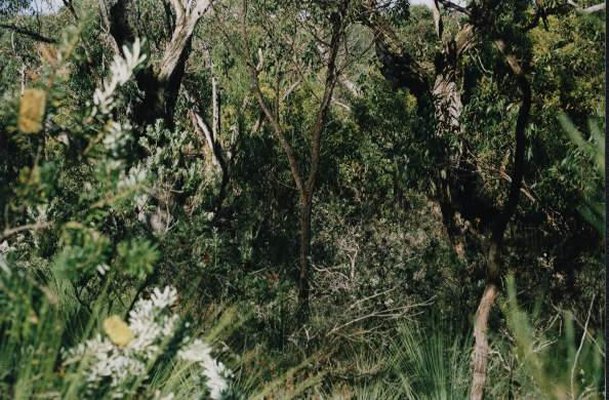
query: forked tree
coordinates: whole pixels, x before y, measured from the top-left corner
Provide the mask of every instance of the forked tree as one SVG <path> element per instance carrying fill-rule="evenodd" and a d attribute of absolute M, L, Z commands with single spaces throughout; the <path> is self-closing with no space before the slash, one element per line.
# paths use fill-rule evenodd
<path fill-rule="evenodd" d="M 230 25 L 226 20 L 219 21 L 225 27 L 239 25 L 239 32 L 225 33 L 227 41 L 235 34 L 240 35 L 240 44 L 230 46 L 243 59 L 250 76 L 252 92 L 264 116 L 265 122 L 274 136 L 287 159 L 291 177 L 298 195 L 298 206 L 299 246 L 297 275 L 298 289 L 298 318 L 303 321 L 308 315 L 310 292 L 311 218 L 320 165 L 322 144 L 333 99 L 334 89 L 339 79 L 341 51 L 349 19 L 349 0 L 338 0 L 321 4 L 263 3 L 244 0 L 241 5 L 239 20 Z M 315 100 L 314 110 L 304 119 L 313 121 L 306 126 L 292 124 L 286 117 L 286 110 L 292 106 L 294 94 L 299 91 L 304 91 Z M 235 18 L 234 13 L 230 13 L 223 18 Z"/>

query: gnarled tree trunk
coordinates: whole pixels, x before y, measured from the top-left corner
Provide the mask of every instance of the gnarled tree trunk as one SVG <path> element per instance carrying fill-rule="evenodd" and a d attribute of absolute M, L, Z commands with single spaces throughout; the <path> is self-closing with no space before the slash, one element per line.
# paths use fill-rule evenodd
<path fill-rule="evenodd" d="M 475 342 L 473 354 L 473 370 L 472 385 L 470 395 L 470 400 L 479 400 L 483 398 L 486 379 L 487 361 L 489 352 L 487 335 L 489 315 L 494 303 L 503 271 L 501 253 L 503 240 L 508 223 L 514 214 L 518 203 L 521 186 L 524 174 L 525 134 L 530 112 L 532 95 L 530 85 L 519 62 L 513 54 L 509 53 L 506 43 L 501 39 L 496 39 L 495 43 L 498 50 L 502 53 L 509 68 L 520 90 L 522 98 L 515 129 L 515 150 L 512 180 L 507 199 L 503 208 L 496 218 L 493 224 L 487 263 L 486 284 L 484 292 L 480 301 L 474 325 L 474 334 Z"/>
<path fill-rule="evenodd" d="M 136 79 L 139 89 L 144 92 L 144 100 L 135 106 L 134 113 L 134 118 L 137 123 L 144 126 L 154 123 L 158 119 L 162 119 L 167 127 L 173 127 L 175 106 L 186 65 L 191 49 L 192 36 L 198 22 L 211 6 L 213 0 L 170 0 L 171 8 L 166 7 L 166 11 L 173 10 L 174 24 L 171 38 L 167 45 L 157 66 L 152 65 L 136 74 Z M 123 45 L 130 44 L 139 34 L 135 28 L 136 14 L 136 0 L 100 0 L 101 15 L 107 25 L 116 45 L 115 49 L 121 51 Z"/>
<path fill-rule="evenodd" d="M 498 293 L 501 274 L 501 248 L 505 229 L 516 209 L 524 168 L 525 129 L 530 108 L 531 97 L 530 88 L 522 70 L 514 55 L 506 53 L 506 44 L 501 40 L 495 41 L 518 84 L 522 94 L 522 102 L 516 126 L 514 170 L 507 200 L 501 211 L 486 197 L 480 187 L 481 177 L 477 170 L 475 161 L 460 149 L 455 152 L 448 148 L 448 137 L 457 137 L 464 148 L 468 143 L 461 134 L 461 119 L 462 109 L 461 90 L 457 84 L 457 70 L 459 57 L 474 39 L 474 27 L 485 30 L 490 28 L 479 21 L 470 19 L 453 38 L 444 43 L 442 51 L 436 55 L 434 82 L 430 89 L 424 69 L 407 53 L 385 20 L 373 12 L 376 0 L 368 0 L 369 16 L 362 22 L 373 30 L 375 37 L 375 49 L 381 65 L 381 72 L 394 88 L 408 88 L 417 99 L 419 112 L 424 119 L 432 109 L 436 125 L 434 135 L 438 146 L 437 163 L 440 167 L 435 179 L 436 197 L 442 211 L 443 221 L 450 239 L 458 255 L 464 257 L 464 241 L 468 236 L 464 220 L 480 218 L 482 224 L 475 228 L 481 233 L 491 230 L 487 265 L 485 289 L 479 304 L 474 324 L 475 347 L 473 353 L 473 376 L 471 392 L 471 399 L 482 399 L 485 387 L 488 352 L 488 339 L 487 334 L 489 317 Z M 443 1 L 435 0 L 432 5 L 436 34 L 442 39 L 442 23 L 439 5 Z M 450 2 L 453 7 L 461 7 Z"/>

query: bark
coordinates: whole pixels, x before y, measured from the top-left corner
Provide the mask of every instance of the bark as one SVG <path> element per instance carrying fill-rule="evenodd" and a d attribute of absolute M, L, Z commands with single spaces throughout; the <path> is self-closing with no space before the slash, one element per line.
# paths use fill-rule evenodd
<path fill-rule="evenodd" d="M 175 107 L 186 65 L 191 49 L 192 36 L 198 22 L 211 6 L 211 0 L 197 0 L 193 1 L 177 0 L 172 0 L 171 4 L 175 18 L 172 35 L 161 57 L 160 63 L 156 66 L 151 66 L 137 73 L 136 78 L 139 89 L 144 92 L 144 100 L 135 106 L 134 119 L 139 125 L 145 126 L 153 123 L 158 119 L 162 119 L 169 128 L 173 127 Z M 100 11 L 103 19 L 109 27 L 110 33 L 114 39 L 117 49 L 122 49 L 123 45 L 131 43 L 138 34 L 135 28 L 136 13 L 135 0 L 118 0 L 111 4 L 112 0 L 100 0 Z"/>
<path fill-rule="evenodd" d="M 502 242 L 507 225 L 516 211 L 524 172 L 525 130 L 530 110 L 531 98 L 530 86 L 516 57 L 508 52 L 506 43 L 500 39 L 495 40 L 520 89 L 522 101 L 515 130 L 515 151 L 513 176 L 506 201 L 502 209 L 498 210 L 485 196 L 481 185 L 482 179 L 477 170 L 475 161 L 462 152 L 453 152 L 447 145 L 447 140 L 450 136 L 459 138 L 463 149 L 467 147 L 467 142 L 461 133 L 461 116 L 463 108 L 460 89 L 457 83 L 458 58 L 474 40 L 474 22 L 467 23 L 454 38 L 445 43 L 441 52 L 436 55 L 434 83 L 430 88 L 423 69 L 404 49 L 386 23 L 379 17 L 371 16 L 364 23 L 374 31 L 377 56 L 381 64 L 381 71 L 394 88 L 408 88 L 417 97 L 420 115 L 424 118 L 429 111 L 425 108 L 431 108 L 436 124 L 434 135 L 439 151 L 436 162 L 440 166 L 438 174 L 434 178 L 437 190 L 436 197 L 442 211 L 443 221 L 450 239 L 458 255 L 463 256 L 466 227 L 461 223 L 465 219 L 474 220 L 477 216 L 484 222 L 475 229 L 481 232 L 490 228 L 485 289 L 479 304 L 474 323 L 475 344 L 473 354 L 473 373 L 470 399 L 483 399 L 488 355 L 488 341 L 487 334 L 489 317 L 499 290 L 499 284 L 502 272 L 501 263 Z M 436 34 L 442 38 L 442 23 L 437 0 L 432 6 Z M 478 29 L 489 30 L 487 26 L 479 25 Z M 368 4 L 374 4 L 374 0 L 370 0 Z"/>
<path fill-rule="evenodd" d="M 418 113 L 424 120 L 431 116 L 435 119 L 434 140 L 436 163 L 439 167 L 433 177 L 435 188 L 434 200 L 440 205 L 444 226 L 455 251 L 460 258 L 464 258 L 465 241 L 464 236 L 466 229 L 464 224 L 465 220 L 458 214 L 459 208 L 472 204 L 480 192 L 471 185 L 465 185 L 461 178 L 466 178 L 470 182 L 476 182 L 472 177 L 477 174 L 477 169 L 472 161 L 462 160 L 462 154 L 451 154 L 448 144 L 449 139 L 456 137 L 463 143 L 460 148 L 467 147 L 461 131 L 461 117 L 463 106 L 457 72 L 459 58 L 474 40 L 474 26 L 466 23 L 454 37 L 443 38 L 442 21 L 437 0 L 432 5 L 436 33 L 443 42 L 442 50 L 437 53 L 433 71 L 427 71 L 409 54 L 385 19 L 371 11 L 371 16 L 363 21 L 374 33 L 376 54 L 381 64 L 381 71 L 385 79 L 389 81 L 394 89 L 403 88 L 408 89 L 417 99 Z M 454 170 L 462 170 L 466 165 L 467 173 L 454 174 Z M 374 0 L 368 3 L 369 10 L 373 10 Z M 463 189 L 453 194 L 454 187 Z M 476 206 L 476 210 L 485 209 Z"/>
<path fill-rule="evenodd" d="M 43 35 L 42 34 L 26 28 L 17 26 L 12 24 L 0 23 L 0 28 L 7 29 L 19 34 L 26 36 L 36 41 L 45 43 L 54 44 L 58 43 L 58 39 L 48 37 Z"/>
<path fill-rule="evenodd" d="M 447 146 L 448 140 L 452 137 L 462 138 L 461 131 L 461 117 L 463 106 L 461 95 L 457 81 L 457 52 L 453 41 L 446 44 L 442 53 L 438 55 L 436 65 L 436 75 L 431 94 L 435 120 L 435 138 L 437 142 L 439 154 L 437 156 L 439 168 L 434 178 L 436 182 L 436 198 L 442 212 L 443 222 L 450 240 L 457 255 L 463 259 L 465 255 L 464 251 L 465 245 L 463 239 L 464 228 L 457 217 L 454 201 L 451 191 L 455 178 L 452 173 L 458 162 L 460 154 L 451 154 Z"/>
<path fill-rule="evenodd" d="M 302 321 L 308 317 L 309 311 L 309 296 L 310 292 L 309 277 L 309 262 L 311 242 L 311 222 L 312 200 L 312 196 L 306 193 L 301 195 L 300 202 L 300 238 L 299 261 L 298 287 L 299 299 L 298 319 Z"/>
<path fill-rule="evenodd" d="M 486 381 L 488 356 L 489 352 L 487 335 L 489 314 L 493 306 L 499 290 L 497 285 L 489 283 L 485 287 L 484 292 L 479 304 L 474 324 L 474 333 L 475 341 L 473 361 L 473 370 L 472 385 L 470 397 L 471 400 L 482 400 Z"/>

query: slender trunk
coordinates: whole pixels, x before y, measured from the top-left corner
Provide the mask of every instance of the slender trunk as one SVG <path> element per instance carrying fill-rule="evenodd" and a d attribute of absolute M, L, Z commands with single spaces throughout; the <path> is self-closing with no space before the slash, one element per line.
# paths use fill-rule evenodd
<path fill-rule="evenodd" d="M 500 243 L 492 241 L 489 248 L 487 264 L 487 278 L 484 291 L 479 303 L 474 322 L 474 345 L 472 361 L 473 372 L 472 385 L 470 395 L 470 400 L 482 400 L 484 395 L 484 391 L 486 380 L 487 365 L 489 354 L 488 336 L 487 336 L 489 317 L 499 291 L 499 279 L 501 267 Z"/>
<path fill-rule="evenodd" d="M 309 307 L 309 294 L 310 290 L 309 283 L 309 264 L 311 233 L 311 220 L 312 198 L 312 194 L 305 194 L 300 195 L 300 240 L 299 263 L 298 285 L 299 297 L 299 305 L 298 316 L 300 320 L 304 320 L 308 317 Z"/>
<path fill-rule="evenodd" d="M 474 324 L 474 331 L 475 343 L 473 355 L 473 376 L 470 400 L 482 400 L 483 398 L 486 379 L 486 372 L 489 350 L 487 333 L 489 316 L 498 292 L 498 288 L 495 284 L 487 283 L 478 307 Z"/>

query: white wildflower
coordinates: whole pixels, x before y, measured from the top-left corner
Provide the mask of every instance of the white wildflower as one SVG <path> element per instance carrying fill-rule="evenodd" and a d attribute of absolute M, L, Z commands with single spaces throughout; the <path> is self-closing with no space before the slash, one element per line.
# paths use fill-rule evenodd
<path fill-rule="evenodd" d="M 119 190 L 124 189 L 132 188 L 144 182 L 147 176 L 147 172 L 140 164 L 131 168 L 127 174 L 122 173 L 117 186 Z"/>
<path fill-rule="evenodd" d="M 141 54 L 141 48 L 142 42 L 136 37 L 131 50 L 123 45 L 123 50 L 124 58 L 117 54 L 111 64 L 110 69 L 111 74 L 108 79 L 103 82 L 102 87 L 95 90 L 93 99 L 94 105 L 92 114 L 95 115 L 98 111 L 104 114 L 108 114 L 114 106 L 114 93 L 118 87 L 125 84 L 131 77 L 134 70 L 145 61 L 147 55 Z"/>
<path fill-rule="evenodd" d="M 121 346 L 106 338 L 99 335 L 64 353 L 64 366 L 84 361 L 86 366 L 86 381 L 88 390 L 93 390 L 105 382 L 110 384 L 112 398 L 122 398 L 128 395 L 122 388 L 147 376 L 147 366 L 157 358 L 169 340 L 174 337 L 179 321 L 179 316 L 171 312 L 171 307 L 175 305 L 178 299 L 176 288 L 168 286 L 163 289 L 154 288 L 149 299 L 139 299 L 129 314 L 128 329 L 133 335 L 133 339 Z M 201 369 L 200 380 L 201 387 L 206 387 L 210 394 L 211 399 L 217 400 L 228 387 L 227 379 L 233 375 L 223 364 L 212 357 L 210 346 L 200 339 L 191 340 L 187 335 L 183 340 L 184 345 L 177 352 L 178 359 L 195 364 Z M 175 396 L 171 393 L 163 395 L 158 390 L 154 395 L 154 399 L 163 400 L 173 400 Z M 105 265 L 97 267 L 104 269 Z"/>
<path fill-rule="evenodd" d="M 161 392 L 160 390 L 156 390 L 154 396 L 153 400 L 173 400 L 175 399 L 175 395 L 173 393 L 169 393 L 165 395 L 161 394 Z"/>
<path fill-rule="evenodd" d="M 205 362 L 209 358 L 211 358 L 211 347 L 201 340 L 200 339 L 196 339 L 187 346 L 186 346 L 178 352 L 178 357 L 185 361 L 194 362 Z"/>
<path fill-rule="evenodd" d="M 228 388 L 228 384 L 226 378 L 231 376 L 232 374 L 223 364 L 215 359 L 211 355 L 211 347 L 200 339 L 196 339 L 182 349 L 178 353 L 178 357 L 185 361 L 197 363 L 202 368 L 202 373 L 206 379 L 205 383 L 209 390 L 211 399 L 215 400 L 220 398 L 222 392 Z"/>
<path fill-rule="evenodd" d="M 177 301 L 177 290 L 172 287 L 168 286 L 162 291 L 157 288 L 154 288 L 152 293 L 151 300 L 155 305 L 155 307 L 161 308 L 165 308 L 174 305 Z"/>
<path fill-rule="evenodd" d="M 105 275 L 105 273 L 109 271 L 110 267 L 107 264 L 103 263 L 105 264 L 101 264 L 96 267 L 96 271 L 101 275 Z"/>
<path fill-rule="evenodd" d="M 94 386 L 106 379 L 110 381 L 110 386 L 115 389 L 124 383 L 132 379 L 141 378 L 146 372 L 146 365 L 158 356 L 164 344 L 173 337 L 179 320 L 179 316 L 170 312 L 170 308 L 177 300 L 177 291 L 171 287 L 167 287 L 163 290 L 155 289 L 150 299 L 139 299 L 129 315 L 129 328 L 135 337 L 126 346 L 122 347 L 99 335 L 66 352 L 63 365 L 68 365 L 86 359 L 90 360 L 86 380 L 88 384 Z"/>
<path fill-rule="evenodd" d="M 6 249 L 3 249 L 4 245 L 8 243 L 5 241 L 0 244 L 0 270 L 4 273 L 9 276 L 11 275 L 11 271 L 7 264 L 5 255 L 3 254 L 8 250 L 8 246 L 7 244 Z"/>
<path fill-rule="evenodd" d="M 106 127 L 107 132 L 102 142 L 104 146 L 112 155 L 116 156 L 121 148 L 125 147 L 129 138 L 126 132 L 132 128 L 128 123 L 121 125 L 121 123 L 114 121 L 109 121 Z"/>

